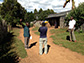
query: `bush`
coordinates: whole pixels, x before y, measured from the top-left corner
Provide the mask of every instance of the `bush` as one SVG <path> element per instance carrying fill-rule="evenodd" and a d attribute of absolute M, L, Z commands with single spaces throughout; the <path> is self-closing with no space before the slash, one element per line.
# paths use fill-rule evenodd
<path fill-rule="evenodd" d="M 71 16 L 73 16 L 76 21 L 76 29 L 81 28 L 81 26 L 84 22 L 84 2 L 82 3 L 80 3 L 79 6 L 74 9 L 67 15 L 66 20 L 67 21 L 69 21 Z"/>
<path fill-rule="evenodd" d="M 0 20 L 0 43 L 7 34 L 7 27 L 5 21 L 3 21 L 5 23 L 2 23 L 2 19 L 1 17 Z"/>
<path fill-rule="evenodd" d="M 0 43 L 3 39 L 3 35 L 2 26 L 1 22 L 2 24 L 2 19 L 0 17 Z"/>
<path fill-rule="evenodd" d="M 30 23 L 30 27 L 33 27 L 33 25 L 34 24 Z"/>

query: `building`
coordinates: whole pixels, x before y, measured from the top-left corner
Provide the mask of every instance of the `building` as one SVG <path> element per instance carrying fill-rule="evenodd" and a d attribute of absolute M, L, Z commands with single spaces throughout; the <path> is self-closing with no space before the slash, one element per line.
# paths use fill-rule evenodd
<path fill-rule="evenodd" d="M 53 14 L 47 15 L 49 16 L 45 18 L 49 21 L 49 22 L 51 26 L 57 25 L 57 29 L 58 27 L 63 28 L 65 27 L 65 25 L 64 23 L 66 15 L 71 11 L 65 11 L 67 12 L 56 13 L 58 14 Z"/>

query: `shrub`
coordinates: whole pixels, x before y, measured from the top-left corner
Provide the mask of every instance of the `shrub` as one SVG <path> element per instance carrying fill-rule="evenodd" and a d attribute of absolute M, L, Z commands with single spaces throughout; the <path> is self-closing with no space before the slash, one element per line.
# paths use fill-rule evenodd
<path fill-rule="evenodd" d="M 73 16 L 76 21 L 76 29 L 81 28 L 81 26 L 84 22 L 84 2 L 82 3 L 80 3 L 79 6 L 74 9 L 67 15 L 66 20 L 67 21 L 69 21 L 71 16 Z"/>
<path fill-rule="evenodd" d="M 30 23 L 30 27 L 33 27 L 33 23 Z"/>

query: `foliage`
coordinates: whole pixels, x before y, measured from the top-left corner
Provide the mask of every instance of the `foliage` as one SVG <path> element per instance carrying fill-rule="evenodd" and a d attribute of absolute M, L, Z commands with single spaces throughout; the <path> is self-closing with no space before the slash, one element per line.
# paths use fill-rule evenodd
<path fill-rule="evenodd" d="M 40 10 L 37 12 L 36 8 L 34 11 L 36 21 L 37 20 L 45 20 L 46 17 L 50 14 L 54 14 L 55 13 L 52 9 L 48 9 L 43 11 L 43 9 L 41 7 Z M 37 16 L 38 18 L 39 19 L 36 18 Z"/>
<path fill-rule="evenodd" d="M 0 25 L 2 20 L 0 16 Z"/>
<path fill-rule="evenodd" d="M 20 58 L 24 58 L 27 57 L 27 53 L 24 47 L 24 45 L 21 40 L 17 38 L 19 35 L 19 33 L 20 29 L 14 28 L 12 33 L 12 31 L 9 33 L 8 33 L 6 37 L 5 36 L 3 41 L 0 41 L 0 53 L 1 51 L 0 56 L 0 63 L 18 63 L 20 60 Z M 0 34 L 0 36 L 1 36 L 1 35 Z"/>
<path fill-rule="evenodd" d="M 34 24 L 32 23 L 30 23 L 30 27 L 33 27 Z"/>
<path fill-rule="evenodd" d="M 53 43 L 57 44 L 58 45 L 69 49 L 76 52 L 80 53 L 84 55 L 84 50 L 83 52 L 84 46 L 84 33 L 81 33 L 75 32 L 75 35 L 77 40 L 76 44 L 75 42 L 71 42 L 67 40 L 68 35 L 69 37 L 69 32 L 66 32 L 66 29 L 53 29 L 49 31 L 53 34 L 51 37 L 52 39 L 53 37 Z"/>
<path fill-rule="evenodd" d="M 2 4 L 1 8 L 0 13 L 3 19 L 4 19 L 8 22 L 6 23 L 10 23 L 13 27 L 14 26 L 18 23 L 18 21 L 21 17 L 23 20 L 26 12 L 27 14 L 27 11 L 16 1 L 18 0 L 5 0 Z"/>
<path fill-rule="evenodd" d="M 34 8 L 34 14 L 37 14 L 38 13 L 36 8 L 35 10 Z"/>
<path fill-rule="evenodd" d="M 2 21 L 1 16 L 0 18 L 0 43 L 3 39 L 3 35 L 2 24 L 1 25 Z"/>
<path fill-rule="evenodd" d="M 19 62 L 19 58 L 16 52 L 15 53 L 16 49 L 15 51 L 13 49 L 15 48 L 12 46 L 14 42 L 13 39 L 12 41 L 13 37 L 12 33 L 8 33 L 6 37 L 5 36 L 3 41 L 0 41 L 0 53 L 1 51 L 0 56 L 0 63 L 15 63 Z M 10 59 L 11 59 L 11 60 L 10 61 Z"/>
<path fill-rule="evenodd" d="M 30 12 L 27 12 L 25 16 L 25 20 L 30 23 L 30 22 L 34 21 L 35 17 L 34 19 L 34 13 Z"/>
<path fill-rule="evenodd" d="M 69 21 L 71 16 L 73 16 L 76 21 L 77 21 L 76 28 L 77 29 L 81 27 L 81 26 L 84 22 L 84 2 L 82 3 L 80 3 L 79 6 L 74 9 L 67 15 L 66 20 Z"/>
<path fill-rule="evenodd" d="M 4 38 L 7 35 L 8 32 L 7 32 L 7 25 L 6 25 L 6 22 L 4 22 L 4 20 L 2 20 L 2 18 L 0 17 L 0 43 Z M 3 21 L 3 22 L 2 21 Z"/>
<path fill-rule="evenodd" d="M 29 22 L 29 23 L 35 20 L 45 20 L 46 17 L 50 14 L 56 13 L 51 9 L 48 9 L 44 11 L 43 11 L 42 7 L 38 12 L 37 9 L 34 9 L 34 13 L 32 12 L 28 12 L 23 8 L 25 7 L 22 7 L 20 3 L 17 2 L 17 0 L 4 0 L 4 3 L 3 1 L 2 6 L 0 6 L 0 15 L 1 15 L 3 19 L 7 21 L 8 24 L 9 22 L 12 26 L 16 26 L 16 24 L 18 24 L 20 19 L 23 19 L 24 22 Z"/>

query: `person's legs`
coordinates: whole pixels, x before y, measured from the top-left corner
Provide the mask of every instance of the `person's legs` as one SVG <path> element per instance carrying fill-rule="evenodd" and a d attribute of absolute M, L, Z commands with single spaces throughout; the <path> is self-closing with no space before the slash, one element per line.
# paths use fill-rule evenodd
<path fill-rule="evenodd" d="M 70 36 L 70 41 L 72 41 L 72 33 L 70 28 L 69 32 Z"/>
<path fill-rule="evenodd" d="M 74 30 L 73 29 L 72 34 L 73 39 L 76 43 L 76 39 L 74 34 Z"/>
<path fill-rule="evenodd" d="M 24 40 L 25 48 L 27 48 L 27 37 L 24 37 Z"/>
<path fill-rule="evenodd" d="M 39 54 L 42 55 L 43 51 L 42 50 L 43 46 L 42 48 L 43 40 L 44 39 L 40 38 L 39 43 Z"/>
<path fill-rule="evenodd" d="M 29 37 L 27 37 L 27 43 L 26 44 L 28 49 L 29 41 Z"/>
<path fill-rule="evenodd" d="M 44 38 L 44 44 L 45 50 L 44 48 L 44 53 L 47 54 L 47 38 Z"/>

